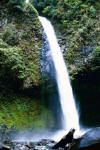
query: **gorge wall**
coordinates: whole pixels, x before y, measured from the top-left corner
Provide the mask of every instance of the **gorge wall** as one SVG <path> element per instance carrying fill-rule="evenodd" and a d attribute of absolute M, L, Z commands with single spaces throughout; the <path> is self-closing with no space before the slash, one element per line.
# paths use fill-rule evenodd
<path fill-rule="evenodd" d="M 100 35 L 100 5 L 98 1 L 91 0 L 87 0 L 84 2 L 81 0 L 71 2 L 60 0 L 58 1 L 54 0 L 46 2 L 46 4 L 44 0 L 40 5 L 39 1 L 31 0 L 31 3 L 25 4 L 21 8 L 19 5 L 11 4 L 13 6 L 8 5 L 8 1 L 2 0 L 0 3 L 0 105 L 0 110 L 2 110 L 0 113 L 0 125 L 7 124 L 8 127 L 15 126 L 18 128 L 25 126 L 25 127 L 29 127 L 36 126 L 41 127 L 44 123 L 46 126 L 54 127 L 54 118 L 46 100 L 41 101 L 41 88 L 40 61 L 40 48 L 42 41 L 41 25 L 38 18 L 38 13 L 43 16 L 45 16 L 51 20 L 55 28 L 59 43 L 62 49 L 65 60 L 68 67 L 69 72 L 75 97 L 80 107 L 80 119 L 83 125 L 90 126 L 100 126 L 100 120 L 99 110 L 100 102 L 99 103 L 100 96 Z M 44 82 L 47 89 L 45 96 L 46 98 L 51 90 L 47 84 L 49 82 Z M 50 123 L 48 126 L 48 115 L 50 119 Z M 31 107 L 31 113 L 28 113 Z M 20 126 L 19 123 L 19 115 L 20 117 Z M 15 105 L 11 106 L 12 102 Z M 30 104 L 27 102 L 30 101 Z M 17 120 L 15 121 L 16 116 Z"/>
<path fill-rule="evenodd" d="M 7 3 L 1 0 L 0 5 L 0 55 L 1 53 L 0 62 L 1 72 L 0 76 L 1 80 L 0 81 L 3 81 L 3 86 L 4 84 L 8 86 L 12 84 L 16 84 L 15 89 L 17 85 L 19 89 L 20 88 L 27 88 L 30 86 L 35 85 L 33 86 L 39 85 L 40 81 L 39 64 L 40 58 L 40 54 L 39 50 L 41 42 L 41 25 L 38 19 L 38 14 L 34 7 L 30 4 L 23 6 L 23 8 L 17 8 L 17 4 L 15 8 L 14 8 Z"/>
<path fill-rule="evenodd" d="M 42 41 L 42 37 L 41 26 L 40 22 L 38 18 L 38 13 L 34 7 L 29 3 L 27 4 L 23 3 L 21 4 L 22 1 L 18 1 L 19 3 L 13 1 L 9 1 L 3 0 L 0 3 L 0 129 L 4 124 L 9 128 L 13 127 L 17 129 L 34 128 L 41 128 L 52 127 L 53 123 L 53 119 L 51 110 L 48 107 L 46 103 L 42 100 L 41 95 L 41 87 L 40 66 L 40 49 Z M 51 123 L 48 126 L 48 117 Z"/>
<path fill-rule="evenodd" d="M 35 7 L 38 11 L 40 15 L 45 16 L 51 20 L 56 30 L 56 35 L 57 33 L 59 43 L 63 53 L 65 60 L 69 70 L 70 78 L 72 82 L 73 88 L 75 95 L 77 101 L 79 102 L 81 115 L 80 116 L 81 121 L 85 125 L 93 126 L 95 125 L 99 126 L 100 124 L 99 108 L 100 102 L 99 103 L 100 95 L 100 78 L 99 80 L 100 72 L 100 19 L 100 5 L 98 1 L 90 0 L 86 0 L 85 2 L 82 0 L 77 0 L 72 1 L 64 0 L 53 0 L 38 2 L 40 1 L 31 0 L 31 2 Z"/>

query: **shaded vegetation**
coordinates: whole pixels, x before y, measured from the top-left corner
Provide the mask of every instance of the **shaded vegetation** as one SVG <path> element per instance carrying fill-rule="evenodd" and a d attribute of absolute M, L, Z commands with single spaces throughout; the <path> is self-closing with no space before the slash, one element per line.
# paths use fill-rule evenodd
<path fill-rule="evenodd" d="M 24 10 L 24 4 L 25 0 L 9 0 L 8 5 L 8 7 L 11 9 L 9 10 L 20 12 L 18 13 L 22 13 Z"/>
<path fill-rule="evenodd" d="M 14 0 L 16 1 L 11 0 L 7 1 L 8 0 L 4 0 L 0 1 L 0 127 L 3 125 L 7 125 L 8 128 L 11 128 L 13 126 L 17 129 L 22 128 L 20 129 L 29 128 L 36 128 L 34 127 L 41 128 L 46 128 L 47 126 L 48 120 L 47 116 L 49 116 L 49 118 L 52 118 L 52 115 L 50 111 L 44 106 L 42 110 L 43 105 L 40 99 L 41 98 L 36 98 L 36 94 L 37 86 L 41 85 L 40 80 L 40 70 L 39 68 L 40 54 L 39 50 L 41 42 L 41 25 L 38 19 L 38 14 L 36 10 L 30 3 L 26 5 L 23 0 Z M 38 90 L 38 95 L 40 95 L 40 87 Z M 27 88 L 31 91 L 31 95 L 30 92 L 25 90 Z M 18 93 L 23 93 L 23 96 L 22 94 Z"/>
<path fill-rule="evenodd" d="M 54 24 L 59 41 L 59 43 L 63 50 L 63 54 L 69 69 L 70 75 L 73 80 L 73 87 L 76 94 L 77 99 L 81 102 L 81 116 L 87 125 L 94 125 L 100 125 L 99 114 L 99 98 L 100 85 L 99 81 L 100 71 L 100 10 L 100 3 L 96 0 L 69 0 L 30 0 L 31 2 L 26 5 L 24 0 L 1 0 L 0 3 L 0 90 L 4 92 L 0 95 L 0 126 L 6 124 L 8 128 L 15 126 L 18 130 L 19 128 L 44 127 L 48 127 L 52 128 L 54 124 L 52 114 L 48 108 L 41 101 L 34 98 L 29 95 L 25 97 L 25 89 L 28 88 L 32 95 L 32 96 L 36 94 L 36 91 L 41 92 L 36 88 L 41 85 L 40 70 L 40 54 L 39 50 L 41 43 L 41 25 L 38 19 L 38 13 L 43 16 L 45 16 L 51 20 Z M 24 96 L 17 93 L 22 89 L 23 89 Z M 8 89 L 13 89 L 12 92 L 8 93 Z M 96 105 L 94 108 L 94 101 L 96 99 Z M 90 109 L 91 114 L 88 113 L 88 109 Z M 98 106 L 98 110 L 96 112 L 96 106 Z M 45 100 L 48 105 L 47 98 L 45 99 Z M 16 95 L 13 91 L 17 91 Z M 91 118 L 90 122 L 87 118 Z M 91 104 L 90 106 L 85 104 Z"/>
<path fill-rule="evenodd" d="M 53 1 L 55 0 L 48 0 L 50 1 L 45 0 L 41 1 L 31 0 L 32 4 L 34 5 L 41 15 L 45 16 L 52 20 L 53 23 L 56 29 L 60 45 L 62 46 L 64 45 L 63 51 L 66 62 L 68 64 L 70 73 L 72 77 L 81 70 L 83 69 L 90 64 L 90 60 L 91 61 L 93 62 L 91 58 L 94 57 L 95 49 L 96 47 L 100 46 L 100 20 L 100 5 L 98 1 L 94 0 L 85 0 L 87 1 L 79 0 L 70 0 L 72 1 L 66 0 L 59 0 Z M 91 65 L 93 64 L 92 62 Z"/>
<path fill-rule="evenodd" d="M 82 71 L 78 74 L 75 76 L 75 80 L 73 80 L 72 85 L 73 85 L 73 89 L 75 96 L 75 97 L 79 104 L 80 116 L 80 121 L 82 124 L 83 125 L 92 127 L 96 126 L 100 126 L 100 103 L 99 98 L 100 100 L 100 79 L 99 81 L 100 74 L 100 70 L 98 69 L 97 69 L 94 71 L 89 70 L 89 67 L 88 70 L 83 70 L 83 73 Z"/>
<path fill-rule="evenodd" d="M 40 128 L 43 129 L 49 127 L 47 128 L 52 128 L 54 125 L 53 116 L 51 111 L 45 106 L 41 100 L 42 99 L 30 98 L 28 97 L 20 94 L 8 93 L 2 92 L 2 95 L 0 92 L 0 126 L 1 128 L 4 124 L 5 125 L 9 128 L 13 127 L 17 129 L 22 129 L 31 128 L 36 129 Z M 50 122 L 50 124 L 47 123 Z"/>

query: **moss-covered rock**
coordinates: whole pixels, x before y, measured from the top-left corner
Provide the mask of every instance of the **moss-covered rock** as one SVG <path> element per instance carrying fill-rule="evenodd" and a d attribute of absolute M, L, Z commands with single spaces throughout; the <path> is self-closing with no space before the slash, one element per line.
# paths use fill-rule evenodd
<path fill-rule="evenodd" d="M 41 101 L 41 99 L 35 97 L 29 98 L 29 97 L 22 94 L 18 94 L 9 92 L 10 93 L 4 92 L 2 93 L 0 93 L 0 128 L 4 125 L 5 125 L 9 128 L 13 127 L 17 129 L 21 129 L 21 130 L 30 128 L 35 129 L 43 129 L 50 128 L 54 127 L 54 120 L 53 115 L 49 108 L 47 108 L 45 104 Z"/>
<path fill-rule="evenodd" d="M 17 81 L 17 84 L 19 84 L 18 88 L 28 88 L 34 86 L 36 86 L 40 84 L 40 73 L 39 69 L 40 53 L 39 51 L 41 42 L 41 25 L 38 18 L 38 14 L 34 7 L 30 4 L 31 3 L 25 4 L 24 2 L 23 11 L 19 13 L 18 11 L 11 10 L 11 8 L 9 8 L 9 4 L 2 1 L 1 0 L 0 11 L 0 60 L 0 70 L 1 68 L 0 77 L 0 83 L 6 86 L 8 81 L 12 83 L 15 82 Z M 12 84 L 10 88 L 13 88 Z M 6 76 L 5 78 L 5 74 L 7 74 Z"/>
<path fill-rule="evenodd" d="M 17 129 L 36 128 L 34 129 L 54 128 L 54 115 L 47 104 L 49 102 L 43 102 L 48 99 L 42 99 L 40 95 L 41 93 L 41 89 L 40 84 L 41 86 L 40 71 L 40 47 L 42 39 L 41 32 L 41 25 L 38 18 L 38 13 L 34 7 L 30 3 L 22 5 L 20 9 L 16 2 L 16 6 L 12 7 L 6 2 L 9 2 L 5 0 L 0 2 L 0 129 L 4 124 L 9 128 L 13 127 Z M 14 1 L 10 0 L 13 4 Z"/>

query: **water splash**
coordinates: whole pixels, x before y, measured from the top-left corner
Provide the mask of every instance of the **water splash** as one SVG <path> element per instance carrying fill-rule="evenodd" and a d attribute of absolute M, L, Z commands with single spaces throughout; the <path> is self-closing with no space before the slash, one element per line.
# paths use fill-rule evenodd
<path fill-rule="evenodd" d="M 29 0 L 26 0 L 26 3 L 29 3 Z"/>
<path fill-rule="evenodd" d="M 56 77 L 58 88 L 60 100 L 61 105 L 63 113 L 63 128 L 66 132 L 67 131 L 74 127 L 77 131 L 78 132 L 80 132 L 79 120 L 79 116 L 77 111 L 73 95 L 72 90 L 70 83 L 68 72 L 65 64 L 61 50 L 58 44 L 56 36 L 53 28 L 51 24 L 47 19 L 43 17 L 39 17 L 39 18 L 41 22 L 47 37 L 49 43 L 51 54 L 52 60 L 53 60 L 56 71 Z"/>

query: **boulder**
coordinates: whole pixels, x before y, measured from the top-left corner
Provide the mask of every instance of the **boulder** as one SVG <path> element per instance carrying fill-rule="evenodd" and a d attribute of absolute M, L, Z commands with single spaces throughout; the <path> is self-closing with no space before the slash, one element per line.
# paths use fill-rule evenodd
<path fill-rule="evenodd" d="M 72 146 L 70 150 L 100 150 L 100 127 L 96 127 L 98 128 L 93 128 L 89 130 L 89 131 L 84 134 L 80 140 L 78 139 L 75 140 L 75 144 Z"/>
<path fill-rule="evenodd" d="M 81 141 L 80 140 L 79 148 L 88 147 L 95 144 L 100 143 L 100 127 L 96 127 L 98 128 L 94 128 L 90 130 L 86 133 L 84 134 Z"/>
<path fill-rule="evenodd" d="M 11 150 L 10 147 L 7 146 L 0 142 L 0 150 Z"/>
<path fill-rule="evenodd" d="M 66 147 L 67 143 L 69 146 L 67 147 L 70 147 L 70 145 L 73 141 L 73 135 L 75 131 L 75 129 L 71 129 L 68 134 L 64 136 L 61 140 L 52 147 L 52 149 L 65 148 L 65 146 L 67 150 L 68 148 Z"/>

